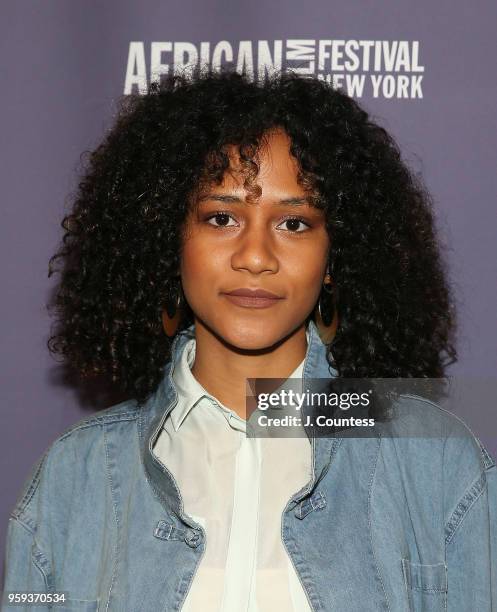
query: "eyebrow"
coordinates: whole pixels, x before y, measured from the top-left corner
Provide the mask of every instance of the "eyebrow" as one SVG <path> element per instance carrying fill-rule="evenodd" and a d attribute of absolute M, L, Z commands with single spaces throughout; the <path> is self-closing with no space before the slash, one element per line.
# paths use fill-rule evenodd
<path fill-rule="evenodd" d="M 206 194 L 199 197 L 198 201 L 199 203 L 207 200 L 211 200 L 218 201 L 229 204 L 232 203 L 245 203 L 244 200 L 236 196 L 221 194 Z M 282 199 L 274 204 L 283 204 L 292 206 L 296 206 L 309 205 L 314 207 L 315 203 L 307 197 L 291 197 Z"/>

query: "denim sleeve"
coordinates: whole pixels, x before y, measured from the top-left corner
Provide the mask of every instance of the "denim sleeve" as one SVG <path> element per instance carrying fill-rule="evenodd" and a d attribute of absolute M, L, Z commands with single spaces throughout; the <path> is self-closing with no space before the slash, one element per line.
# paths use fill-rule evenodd
<path fill-rule="evenodd" d="M 485 468 L 466 490 L 453 512 L 445 530 L 448 589 L 447 612 L 466 612 L 470 611 L 487 612 L 497 612 L 497 468 L 492 458 L 482 449 L 486 457 Z"/>
<path fill-rule="evenodd" d="M 30 474 L 23 487 L 20 495 L 10 516 L 7 531 L 5 558 L 5 571 L 1 612 L 13 611 L 17 612 L 47 609 L 32 604 L 25 607 L 19 604 L 9 606 L 6 600 L 8 592 L 23 593 L 41 592 L 48 593 L 52 586 L 52 574 L 50 566 L 50 552 L 48 548 L 47 539 L 42 533 L 39 514 L 42 496 L 40 483 L 45 477 L 47 453 L 32 467 Z"/>
<path fill-rule="evenodd" d="M 19 593 L 48 592 L 47 578 L 44 565 L 47 561 L 45 555 L 38 546 L 34 533 L 18 519 L 10 517 L 7 532 L 4 592 L 4 598 L 1 608 L 1 612 L 21 612 L 21 610 L 32 610 L 42 609 L 41 607 L 32 605 L 26 608 L 19 605 L 8 605 L 7 598 L 7 593 Z"/>

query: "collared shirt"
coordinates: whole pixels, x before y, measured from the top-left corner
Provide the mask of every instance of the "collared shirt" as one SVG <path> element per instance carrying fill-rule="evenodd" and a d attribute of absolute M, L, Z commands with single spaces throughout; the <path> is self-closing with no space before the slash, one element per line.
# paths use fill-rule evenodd
<path fill-rule="evenodd" d="M 187 343 L 172 376 L 178 392 L 178 401 L 166 421 L 154 447 L 154 452 L 175 478 L 184 503 L 184 511 L 206 530 L 206 550 L 182 608 L 182 612 L 262 612 L 278 610 L 304 612 L 309 609 L 307 598 L 281 539 L 281 516 L 288 499 L 311 480 L 311 446 L 307 437 L 277 438 L 250 438 L 246 436 L 246 421 L 207 392 L 190 372 L 195 359 L 196 341 L 193 337 Z M 302 379 L 303 360 L 289 378 Z"/>

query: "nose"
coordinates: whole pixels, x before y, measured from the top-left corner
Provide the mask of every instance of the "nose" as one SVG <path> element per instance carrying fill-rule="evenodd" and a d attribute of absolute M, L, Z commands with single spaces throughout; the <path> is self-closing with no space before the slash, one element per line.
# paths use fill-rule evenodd
<path fill-rule="evenodd" d="M 253 274 L 259 274 L 266 271 L 274 273 L 278 270 L 278 260 L 274 251 L 274 245 L 270 233 L 260 224 L 250 226 L 250 223 L 239 236 L 237 242 L 236 246 L 231 258 L 231 263 L 234 270 L 245 270 Z"/>

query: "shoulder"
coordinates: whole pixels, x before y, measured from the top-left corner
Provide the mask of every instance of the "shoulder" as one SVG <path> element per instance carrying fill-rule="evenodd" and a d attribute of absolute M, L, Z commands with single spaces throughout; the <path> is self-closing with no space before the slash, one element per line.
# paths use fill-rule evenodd
<path fill-rule="evenodd" d="M 105 460 L 106 430 L 116 425 L 123 436 L 126 430 L 133 430 L 141 409 L 134 400 L 128 400 L 79 420 L 58 436 L 32 466 L 30 472 L 21 489 L 11 513 L 12 517 L 20 521 L 31 530 L 35 530 L 37 518 L 48 499 L 48 489 L 64 485 L 69 492 L 78 482 L 78 477 L 91 473 L 93 477 L 98 478 L 98 467 Z"/>
<path fill-rule="evenodd" d="M 476 471 L 485 470 L 495 465 L 495 460 L 474 433 L 468 424 L 455 414 L 432 401 L 419 395 L 403 393 L 399 395 L 393 406 L 393 418 L 387 429 L 393 436 L 408 438 L 442 440 L 441 448 L 445 461 L 454 461 L 456 453 L 460 462 L 466 463 Z"/>
<path fill-rule="evenodd" d="M 495 460 L 469 426 L 461 418 L 432 401 L 417 395 L 403 394 L 397 398 L 394 407 L 394 418 L 385 430 L 385 437 L 391 437 L 398 456 L 412 469 L 422 468 L 422 473 L 426 473 L 433 487 L 433 496 L 442 496 L 447 529 L 454 530 L 454 524 L 458 523 L 475 502 L 487 489 L 487 483 L 494 475 L 496 468 Z"/>
<path fill-rule="evenodd" d="M 84 430 L 90 430 L 89 433 L 96 432 L 103 425 L 123 421 L 133 421 L 137 419 L 140 410 L 134 400 L 128 400 L 114 405 L 108 408 L 93 414 L 78 421 L 69 428 L 58 437 L 53 444 L 55 445 L 70 437 L 76 432 Z"/>

